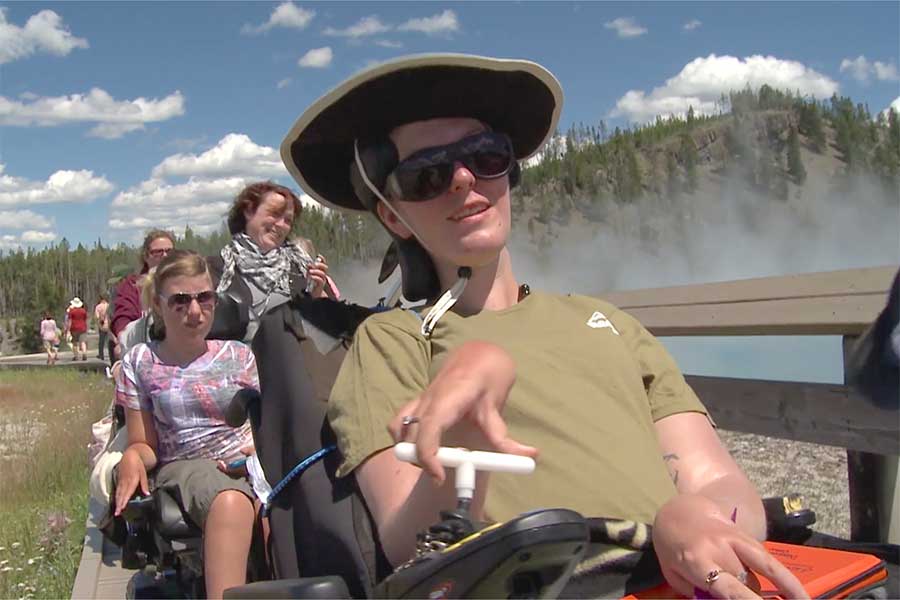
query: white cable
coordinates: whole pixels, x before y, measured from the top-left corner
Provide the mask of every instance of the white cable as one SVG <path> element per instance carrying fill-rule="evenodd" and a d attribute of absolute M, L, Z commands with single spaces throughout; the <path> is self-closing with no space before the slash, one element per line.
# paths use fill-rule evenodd
<path fill-rule="evenodd" d="M 427 338 L 430 337 L 440 318 L 454 306 L 463 293 L 469 280 L 471 271 L 466 269 L 467 273 L 463 273 L 463 268 L 460 269 L 459 277 L 454 285 L 443 294 L 428 312 L 423 319 L 420 330 L 422 335 Z"/>

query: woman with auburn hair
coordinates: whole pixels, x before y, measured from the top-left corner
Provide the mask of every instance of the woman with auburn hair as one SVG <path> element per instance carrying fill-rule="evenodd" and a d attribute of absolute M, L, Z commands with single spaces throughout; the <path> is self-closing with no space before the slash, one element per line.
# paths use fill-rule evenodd
<path fill-rule="evenodd" d="M 269 181 L 250 184 L 239 193 L 229 211 L 227 221 L 233 240 L 221 250 L 220 256 L 208 259 L 221 302 L 211 336 L 224 339 L 241 339 L 248 343 L 253 339 L 260 319 L 265 313 L 290 300 L 293 295 L 304 294 L 317 298 L 334 297 L 328 282 L 328 267 L 322 255 L 313 256 L 289 237 L 296 221 L 303 209 L 296 194 L 288 188 Z"/>
<path fill-rule="evenodd" d="M 140 258 L 140 268 L 139 272 L 127 276 L 117 285 L 114 294 L 114 299 L 109 310 L 111 315 L 109 327 L 111 335 L 110 340 L 114 346 L 118 336 L 127 324 L 140 318 L 143 314 L 141 303 L 140 285 L 146 276 L 149 270 L 156 266 L 174 249 L 175 239 L 171 232 L 160 229 L 152 229 L 146 234 L 142 244 Z M 116 359 L 121 358 L 121 352 L 117 346 L 111 353 L 111 358 Z"/>
<path fill-rule="evenodd" d="M 252 490 L 244 466 L 234 471 L 225 466 L 252 453 L 252 437 L 249 424 L 236 429 L 225 424 L 223 413 L 238 389 L 259 387 L 255 359 L 248 346 L 236 341 L 207 340 L 217 299 L 205 259 L 194 252 L 174 251 L 160 262 L 151 278 L 151 308 L 156 322 L 162 324 L 161 339 L 135 345 L 125 356 L 117 396 L 124 398 L 129 445 L 120 462 L 114 513 L 119 516 L 136 490 L 149 494 L 149 479 L 178 499 L 193 521 L 203 529 L 203 554 L 207 597 L 221 599 L 224 589 L 244 583 L 255 515 Z"/>

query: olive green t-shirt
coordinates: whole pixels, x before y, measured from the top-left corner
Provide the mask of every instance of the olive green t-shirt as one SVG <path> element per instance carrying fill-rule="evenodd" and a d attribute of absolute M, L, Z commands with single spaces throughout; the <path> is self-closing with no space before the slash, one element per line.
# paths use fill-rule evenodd
<path fill-rule="evenodd" d="M 440 319 L 429 340 L 420 334 L 421 319 L 415 313 L 399 309 L 371 316 L 359 328 L 331 393 L 328 414 L 345 460 L 338 473 L 345 476 L 372 455 L 393 445 L 386 427 L 399 408 L 422 392 L 437 373 L 446 354 L 469 340 L 489 341 L 505 349 L 516 362 L 516 380 L 502 414 L 513 439 L 540 449 L 536 470 L 532 475 L 491 474 L 485 507 L 487 518 L 504 521 L 530 509 L 568 507 L 588 516 L 604 516 L 652 522 L 659 507 L 676 493 L 663 460 L 653 423 L 676 412 L 707 412 L 663 346 L 632 317 L 608 303 L 594 298 L 534 292 L 513 307 L 498 311 L 484 311 L 466 318 L 449 311 Z"/>

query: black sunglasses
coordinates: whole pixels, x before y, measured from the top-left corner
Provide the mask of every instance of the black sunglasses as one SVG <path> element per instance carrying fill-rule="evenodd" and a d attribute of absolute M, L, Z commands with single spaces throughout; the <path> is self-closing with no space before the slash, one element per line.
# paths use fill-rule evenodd
<path fill-rule="evenodd" d="M 405 201 L 425 201 L 438 197 L 448 190 L 452 182 L 457 161 L 462 163 L 472 174 L 481 179 L 495 179 L 507 175 L 515 164 L 515 157 L 510 138 L 505 134 L 487 131 L 470 136 L 452 144 L 419 150 L 399 163 L 387 178 L 387 188 L 392 197 Z"/>
<path fill-rule="evenodd" d="M 203 310 L 211 310 L 215 306 L 218 297 L 215 291 L 211 290 L 207 290 L 196 294 L 182 293 L 174 293 L 169 295 L 159 294 L 160 298 L 166 301 L 168 307 L 173 310 L 180 311 L 186 310 L 195 299 Z"/>

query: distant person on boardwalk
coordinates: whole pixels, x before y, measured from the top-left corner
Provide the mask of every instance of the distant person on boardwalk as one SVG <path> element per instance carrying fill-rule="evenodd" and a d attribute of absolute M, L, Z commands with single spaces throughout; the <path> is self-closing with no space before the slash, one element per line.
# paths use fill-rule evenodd
<path fill-rule="evenodd" d="M 73 361 L 77 361 L 80 353 L 82 361 L 87 361 L 87 345 L 83 335 L 87 332 L 87 324 L 88 316 L 82 301 L 78 296 L 72 299 L 66 312 L 67 316 L 67 334 L 71 336 L 73 355 Z"/>
<path fill-rule="evenodd" d="M 225 423 L 223 413 L 238 389 L 259 387 L 255 358 L 249 347 L 237 341 L 205 340 L 210 328 L 217 299 L 205 259 L 194 252 L 179 250 L 164 258 L 151 277 L 154 322 L 164 324 L 162 339 L 134 345 L 122 360 L 122 380 L 116 392 L 124 397 L 129 444 L 119 466 L 115 515 L 119 515 L 138 488 L 146 495 L 150 490 L 150 481 L 179 499 L 192 520 L 203 529 L 203 555 L 207 597 L 221 599 L 224 589 L 244 583 L 255 515 L 254 496 L 244 466 L 231 467 L 231 463 L 251 454 L 253 441 L 249 424 L 235 429 Z"/>
<path fill-rule="evenodd" d="M 217 257 L 210 257 L 209 264 L 221 302 L 211 337 L 223 339 L 241 339 L 247 343 L 251 342 L 256 332 L 260 318 L 267 312 L 288 301 L 294 294 L 307 294 L 315 298 L 331 297 L 330 289 L 327 285 L 328 267 L 323 256 L 313 256 L 288 237 L 302 209 L 299 199 L 294 192 L 283 186 L 267 181 L 250 184 L 238 194 L 228 213 L 227 221 L 232 240 Z M 222 318 L 229 315 L 241 315 L 241 318 Z"/>
<path fill-rule="evenodd" d="M 159 229 L 153 229 L 146 235 L 142 244 L 140 269 L 138 273 L 127 276 L 116 287 L 111 310 L 110 323 L 110 330 L 114 342 L 127 324 L 140 318 L 143 314 L 140 295 L 140 283 L 150 269 L 158 265 L 174 248 L 175 239 L 172 233 Z M 117 359 L 121 358 L 119 350 L 115 349 L 112 358 Z"/>
<path fill-rule="evenodd" d="M 59 328 L 49 312 L 45 312 L 42 320 L 40 324 L 40 333 L 44 350 L 47 355 L 47 365 L 53 365 L 57 362 L 60 339 L 60 332 Z"/>
<path fill-rule="evenodd" d="M 97 324 L 97 328 L 99 336 L 97 357 L 101 360 L 105 360 L 104 352 L 108 341 L 109 333 L 109 323 L 108 312 L 109 306 L 106 294 L 101 292 L 99 301 L 94 309 L 94 318 Z"/>

